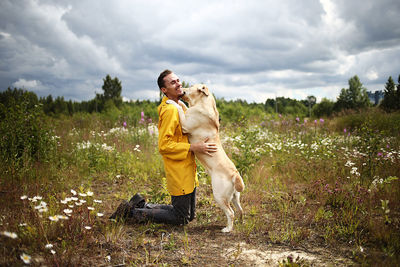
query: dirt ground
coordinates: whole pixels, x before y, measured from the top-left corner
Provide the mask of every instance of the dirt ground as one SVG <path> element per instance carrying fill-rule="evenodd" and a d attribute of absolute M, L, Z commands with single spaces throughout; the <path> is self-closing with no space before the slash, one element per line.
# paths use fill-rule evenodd
<path fill-rule="evenodd" d="M 78 259 L 82 264 L 89 266 L 96 265 L 101 266 L 353 266 L 358 264 L 351 260 L 352 254 L 350 247 L 326 246 L 319 236 L 307 238 L 311 242 L 302 242 L 300 246 L 294 247 L 284 244 L 271 243 L 265 233 L 246 234 L 234 228 L 231 233 L 222 233 L 221 231 L 226 221 L 224 214 L 213 202 L 204 204 L 199 203 L 211 193 L 211 187 L 203 186 L 199 191 L 197 198 L 197 215 L 208 213 L 211 218 L 206 222 L 196 219 L 185 226 L 172 226 L 155 224 L 139 225 L 135 224 L 110 222 L 107 218 L 114 210 L 118 203 L 114 198 L 104 206 L 106 210 L 102 224 L 114 228 L 99 235 L 98 239 L 92 241 L 91 245 L 92 257 Z M 103 187 L 98 187 L 99 194 L 104 194 L 104 199 L 110 196 L 110 192 Z M 245 212 L 250 204 L 242 202 Z M 286 265 L 290 260 L 296 264 Z"/>
<path fill-rule="evenodd" d="M 234 231 L 230 233 L 222 233 L 223 224 L 219 225 L 214 224 L 203 226 L 198 226 L 195 220 L 188 225 L 183 227 L 150 224 L 146 225 L 135 225 L 123 224 L 119 225 L 122 233 L 116 234 L 115 239 L 106 237 L 92 243 L 94 251 L 98 250 L 98 256 L 87 262 L 83 259 L 80 259 L 84 265 L 92 265 L 94 260 L 98 266 L 350 266 L 357 265 L 350 258 L 351 254 L 345 250 L 327 248 L 310 245 L 306 247 L 291 247 L 286 245 L 272 244 L 257 237 L 243 237 L 243 234 Z M 282 265 L 291 261 L 299 265 Z"/>

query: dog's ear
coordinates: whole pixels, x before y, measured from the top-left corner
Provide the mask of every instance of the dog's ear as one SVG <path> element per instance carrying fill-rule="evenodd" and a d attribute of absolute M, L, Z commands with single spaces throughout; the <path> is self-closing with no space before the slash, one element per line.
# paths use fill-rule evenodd
<path fill-rule="evenodd" d="M 198 90 L 202 92 L 207 96 L 209 96 L 209 92 L 208 87 L 204 86 L 206 85 L 202 85 L 198 87 Z"/>

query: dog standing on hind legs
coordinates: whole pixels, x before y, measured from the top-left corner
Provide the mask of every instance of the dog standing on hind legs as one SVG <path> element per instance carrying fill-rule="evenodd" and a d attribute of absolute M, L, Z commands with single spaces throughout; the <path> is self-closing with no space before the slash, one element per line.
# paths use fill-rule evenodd
<path fill-rule="evenodd" d="M 227 225 L 221 232 L 229 232 L 233 230 L 234 212 L 230 204 L 232 201 L 239 215 L 241 220 L 243 216 L 243 211 L 240 204 L 240 194 L 244 189 L 245 186 L 243 180 L 232 161 L 229 158 L 222 147 L 219 136 L 219 115 L 214 98 L 205 85 L 201 84 L 197 84 L 188 88 L 183 88 L 184 96 L 181 98 L 189 104 L 189 108 L 184 113 L 185 105 L 183 102 L 178 103 L 169 99 L 166 103 L 175 105 L 178 111 L 183 133 L 187 133 L 189 138 L 189 143 L 205 142 L 203 141 L 217 143 L 217 151 L 210 155 L 197 153 L 196 156 L 202 164 L 211 178 L 214 198 L 216 202 L 223 210 L 227 218 Z"/>

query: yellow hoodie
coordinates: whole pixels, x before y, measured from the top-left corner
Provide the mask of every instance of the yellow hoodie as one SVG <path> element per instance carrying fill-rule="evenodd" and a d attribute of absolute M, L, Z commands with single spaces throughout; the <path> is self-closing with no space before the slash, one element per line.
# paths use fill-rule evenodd
<path fill-rule="evenodd" d="M 183 135 L 179 119 L 178 109 L 174 105 L 165 103 L 169 99 L 165 96 L 158 108 L 159 119 L 158 126 L 159 133 L 158 142 L 159 151 L 163 158 L 165 171 L 166 172 L 167 188 L 169 192 L 172 196 L 178 196 L 192 193 L 195 187 L 198 186 L 198 180 L 196 170 L 196 166 L 194 153 L 189 151 L 190 146 L 187 135 Z"/>

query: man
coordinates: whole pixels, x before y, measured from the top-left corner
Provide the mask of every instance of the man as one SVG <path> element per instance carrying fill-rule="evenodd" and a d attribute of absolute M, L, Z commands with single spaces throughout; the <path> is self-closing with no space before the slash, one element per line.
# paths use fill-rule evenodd
<path fill-rule="evenodd" d="M 206 143 L 206 141 L 194 144 L 189 144 L 187 135 L 183 135 L 177 108 L 171 104 L 166 104 L 167 100 L 172 100 L 179 104 L 179 99 L 183 94 L 182 85 L 176 74 L 169 70 L 165 70 L 159 76 L 157 82 L 160 89 L 165 95 L 161 103 L 158 108 L 159 119 L 158 126 L 159 131 L 158 144 L 159 151 L 163 158 L 168 190 L 171 196 L 172 205 L 150 204 L 146 204 L 144 199 L 138 194 L 132 197 L 129 202 L 123 202 L 117 209 L 117 210 L 110 218 L 114 219 L 119 217 L 123 217 L 136 222 L 145 222 L 149 221 L 177 225 L 185 224 L 194 219 L 195 214 L 196 196 L 196 188 L 198 184 L 194 152 L 201 153 L 205 153 L 212 157 L 212 152 L 216 152 L 217 148 L 215 143 Z M 187 108 L 183 105 L 184 112 Z"/>

